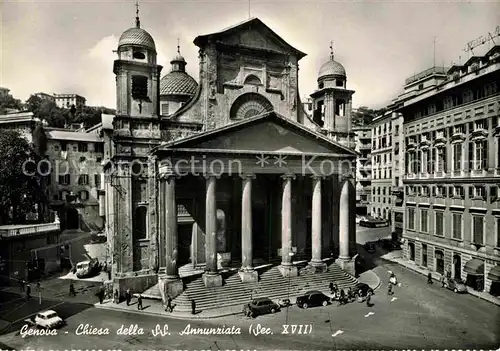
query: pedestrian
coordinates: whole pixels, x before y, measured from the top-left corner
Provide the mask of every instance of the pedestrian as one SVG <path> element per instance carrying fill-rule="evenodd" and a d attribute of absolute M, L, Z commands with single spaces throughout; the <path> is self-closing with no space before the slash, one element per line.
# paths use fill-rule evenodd
<path fill-rule="evenodd" d="M 429 284 L 433 284 L 433 281 L 431 272 L 429 272 L 427 276 L 427 283 Z"/>
<path fill-rule="evenodd" d="M 345 303 L 345 294 L 343 289 L 341 289 L 340 292 L 339 301 L 339 305 L 344 305 Z"/>
<path fill-rule="evenodd" d="M 191 306 L 192 314 L 195 315 L 196 313 L 196 303 L 194 299 L 192 300 L 191 301 Z"/>
<path fill-rule="evenodd" d="M 441 284 L 444 289 L 445 286 L 445 276 L 443 275 L 441 275 L 440 282 L 441 280 Z"/>
<path fill-rule="evenodd" d="M 139 294 L 138 299 L 138 310 L 142 310 L 143 309 L 143 305 L 142 301 L 143 301 L 141 294 Z"/>
<path fill-rule="evenodd" d="M 170 296 L 168 296 L 167 303 L 166 311 L 171 313 L 173 309 L 172 306 L 172 300 Z"/>
<path fill-rule="evenodd" d="M 76 294 L 73 282 L 71 280 L 69 288 L 69 296 L 76 296 Z"/>
<path fill-rule="evenodd" d="M 130 289 L 127 289 L 126 294 L 126 300 L 127 306 L 129 306 L 131 301 L 131 294 Z"/>
<path fill-rule="evenodd" d="M 370 301 L 371 301 L 372 292 L 370 291 L 368 291 L 366 298 L 366 304 L 368 307 L 372 307 L 373 306 Z"/>
<path fill-rule="evenodd" d="M 41 285 L 39 280 L 38 280 L 36 285 L 37 291 L 40 291 L 41 289 Z"/>
<path fill-rule="evenodd" d="M 333 282 L 330 282 L 329 287 L 330 290 L 333 295 L 334 290 L 334 286 Z"/>
<path fill-rule="evenodd" d="M 392 295 L 393 294 L 392 287 L 393 286 L 392 282 L 389 282 L 388 285 L 388 295 Z"/>
<path fill-rule="evenodd" d="M 114 303 L 117 304 L 119 303 L 119 297 L 118 290 L 115 289 L 114 292 Z"/>
<path fill-rule="evenodd" d="M 104 299 L 104 292 L 101 288 L 97 294 L 99 299 L 99 303 L 102 304 Z"/>
<path fill-rule="evenodd" d="M 26 298 L 29 299 L 31 298 L 31 288 L 29 284 L 27 284 L 26 287 Z"/>
<path fill-rule="evenodd" d="M 20 287 L 20 291 L 23 292 L 25 291 L 26 282 L 27 281 L 23 280 L 22 279 Z"/>

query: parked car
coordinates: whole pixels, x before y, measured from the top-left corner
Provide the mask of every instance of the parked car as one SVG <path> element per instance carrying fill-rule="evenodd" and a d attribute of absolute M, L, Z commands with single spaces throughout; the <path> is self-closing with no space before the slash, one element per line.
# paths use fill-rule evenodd
<path fill-rule="evenodd" d="M 51 310 L 47 310 L 37 314 L 34 318 L 34 322 L 35 326 L 42 328 L 49 329 L 51 329 L 63 326 L 65 323 L 63 319 L 59 317 L 55 311 Z"/>
<path fill-rule="evenodd" d="M 376 228 L 381 227 L 386 227 L 389 225 L 387 221 L 382 219 L 364 219 L 366 220 L 361 220 L 359 224 L 360 226 Z"/>
<path fill-rule="evenodd" d="M 304 295 L 297 297 L 296 304 L 300 307 L 306 309 L 309 307 L 320 306 L 327 306 L 328 304 L 331 300 L 331 298 L 319 291 L 314 290 L 312 291 L 307 291 Z"/>
<path fill-rule="evenodd" d="M 376 252 L 375 244 L 372 242 L 366 242 L 363 246 L 366 251 L 370 253 L 372 253 Z"/>
<path fill-rule="evenodd" d="M 364 283 L 358 283 L 354 286 L 353 291 L 354 289 L 354 294 L 357 298 L 359 296 L 359 292 L 361 289 L 361 292 L 362 296 L 366 296 L 369 291 L 370 291 L 373 296 L 374 292 L 372 288 L 370 288 L 368 284 Z"/>
<path fill-rule="evenodd" d="M 444 283 L 444 288 L 446 288 L 452 290 L 456 293 L 465 293 L 467 292 L 467 288 L 464 282 L 460 279 L 447 278 Z"/>
<path fill-rule="evenodd" d="M 91 277 L 96 275 L 99 273 L 100 267 L 98 259 L 91 259 L 93 260 L 79 262 L 76 266 L 76 275 L 78 278 L 82 278 Z"/>
<path fill-rule="evenodd" d="M 271 313 L 275 313 L 280 311 L 281 307 L 270 299 L 266 297 L 258 298 L 252 300 L 249 304 L 244 305 L 243 312 L 245 315 L 253 318 L 259 315 Z"/>

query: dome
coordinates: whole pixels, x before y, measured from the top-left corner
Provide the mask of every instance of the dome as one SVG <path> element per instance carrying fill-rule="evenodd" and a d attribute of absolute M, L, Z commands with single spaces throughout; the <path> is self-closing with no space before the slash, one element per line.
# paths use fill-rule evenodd
<path fill-rule="evenodd" d="M 178 54 L 172 59 L 171 63 L 177 62 L 181 62 L 186 63 L 185 58 L 179 54 Z"/>
<path fill-rule="evenodd" d="M 332 58 L 330 58 L 330 60 L 321 66 L 321 67 L 318 74 L 318 80 L 325 77 L 330 76 L 339 76 L 346 77 L 346 73 L 345 69 L 340 63 L 336 61 Z"/>
<path fill-rule="evenodd" d="M 133 27 L 125 31 L 121 36 L 119 40 L 118 48 L 123 45 L 139 45 L 144 46 L 152 50 L 156 51 L 155 45 L 154 41 L 152 37 L 148 32 L 141 28 L 137 27 Z"/>
<path fill-rule="evenodd" d="M 160 95 L 186 95 L 193 96 L 196 92 L 198 84 L 190 75 L 185 72 L 179 71 L 173 71 L 162 77 L 160 83 Z"/>

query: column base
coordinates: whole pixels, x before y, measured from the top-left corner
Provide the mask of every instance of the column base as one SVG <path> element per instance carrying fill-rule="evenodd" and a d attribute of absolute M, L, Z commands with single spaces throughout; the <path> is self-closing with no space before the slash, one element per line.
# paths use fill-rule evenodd
<path fill-rule="evenodd" d="M 339 258 L 335 260 L 335 263 L 340 266 L 341 270 L 342 269 L 348 273 L 353 276 L 355 276 L 356 272 L 355 271 L 355 262 L 357 255 L 355 257 L 351 258 Z"/>
<path fill-rule="evenodd" d="M 298 270 L 296 266 L 292 265 L 282 265 L 278 266 L 278 268 L 281 273 L 283 277 L 294 277 L 298 276 Z"/>
<path fill-rule="evenodd" d="M 242 270 L 238 272 L 239 275 L 241 280 L 243 283 L 252 282 L 258 282 L 258 275 L 257 271 L 253 270 Z"/>
<path fill-rule="evenodd" d="M 159 288 L 163 303 L 166 304 L 169 296 L 172 300 L 173 299 L 180 295 L 183 291 L 183 281 L 179 277 L 163 276 L 159 276 L 158 279 Z"/>
<path fill-rule="evenodd" d="M 205 287 L 218 287 L 223 285 L 223 283 L 222 276 L 218 273 L 204 273 L 203 276 L 203 281 L 205 285 Z"/>
<path fill-rule="evenodd" d="M 327 271 L 327 264 L 322 261 L 312 261 L 310 262 L 309 263 L 309 267 L 311 267 L 312 272 L 316 274 L 317 273 L 323 273 Z"/>

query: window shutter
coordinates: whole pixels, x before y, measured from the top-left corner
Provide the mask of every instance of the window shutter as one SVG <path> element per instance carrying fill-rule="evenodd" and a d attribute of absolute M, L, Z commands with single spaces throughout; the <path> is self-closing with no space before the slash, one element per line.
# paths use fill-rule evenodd
<path fill-rule="evenodd" d="M 447 148 L 445 148 L 447 147 L 443 148 L 443 172 L 446 173 L 447 173 Z"/>
<path fill-rule="evenodd" d="M 491 186 L 490 189 L 490 198 L 495 199 L 498 197 L 498 187 L 496 186 Z"/>
<path fill-rule="evenodd" d="M 432 186 L 432 195 L 433 197 L 436 196 L 436 186 Z"/>
<path fill-rule="evenodd" d="M 473 142 L 469 142 L 468 145 L 468 151 L 469 169 L 472 170 L 473 170 L 473 150 L 474 144 Z"/>
<path fill-rule="evenodd" d="M 483 160 L 482 158 L 483 163 L 482 168 L 485 170 L 489 169 L 488 168 L 488 140 L 484 140 L 483 143 Z"/>
<path fill-rule="evenodd" d="M 469 198 L 471 198 L 471 200 L 474 196 L 474 187 L 472 186 L 470 186 L 468 187 L 469 191 Z"/>

